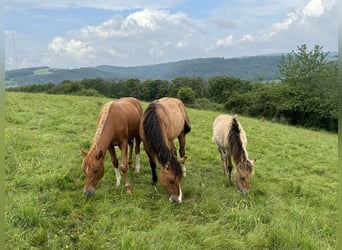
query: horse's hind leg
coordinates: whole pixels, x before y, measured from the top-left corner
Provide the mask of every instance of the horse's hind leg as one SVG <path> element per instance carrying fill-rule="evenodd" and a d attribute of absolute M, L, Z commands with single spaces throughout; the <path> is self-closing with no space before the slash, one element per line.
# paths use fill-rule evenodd
<path fill-rule="evenodd" d="M 136 171 L 139 172 L 140 170 L 140 147 L 141 139 L 138 137 L 136 137 L 135 140 L 136 143 L 135 146 L 136 164 Z"/>
<path fill-rule="evenodd" d="M 129 169 L 133 169 L 132 164 L 133 161 L 132 160 L 133 147 L 134 139 L 133 139 L 129 141 L 128 146 L 129 146 L 128 151 L 128 163 Z"/>
<path fill-rule="evenodd" d="M 186 135 L 185 133 L 181 133 L 178 137 L 179 145 L 179 150 L 180 158 L 181 158 L 185 157 L 185 147 L 186 139 Z M 181 164 L 183 172 L 183 176 L 186 176 L 186 169 L 185 164 Z"/>
<path fill-rule="evenodd" d="M 110 145 L 108 149 L 110 153 L 116 176 L 116 186 L 119 186 L 121 181 L 121 177 L 120 172 L 118 168 L 118 160 L 116 154 L 115 149 L 113 145 Z"/>
<path fill-rule="evenodd" d="M 184 133 L 182 133 L 178 136 L 179 146 L 179 153 L 181 158 L 185 156 L 185 151 L 186 137 Z"/>

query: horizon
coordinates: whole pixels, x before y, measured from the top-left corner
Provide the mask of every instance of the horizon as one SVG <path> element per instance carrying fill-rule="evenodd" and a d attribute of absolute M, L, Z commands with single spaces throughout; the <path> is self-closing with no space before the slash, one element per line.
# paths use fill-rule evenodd
<path fill-rule="evenodd" d="M 142 67 L 160 65 L 165 64 L 169 64 L 188 61 L 194 60 L 198 60 L 205 59 L 203 60 L 210 59 L 221 59 L 225 60 L 234 59 L 242 59 L 252 57 L 262 57 L 275 56 L 279 56 L 284 55 L 290 53 L 290 52 L 279 53 L 275 52 L 276 53 L 264 54 L 250 56 L 246 55 L 246 56 L 233 57 L 229 58 L 221 57 L 203 57 L 184 59 L 180 60 L 160 63 L 154 64 L 137 65 L 129 66 L 124 66 L 116 65 L 104 64 L 92 66 L 77 67 L 71 68 L 61 68 L 53 67 L 46 65 L 37 66 L 21 68 L 10 69 L 8 70 L 5 69 L 5 73 L 7 71 L 12 71 L 26 69 L 37 68 L 43 68 L 56 69 L 69 70 L 85 68 L 94 68 L 102 66 L 106 66 L 122 68 L 127 68 Z M 333 54 L 334 56 L 338 56 L 338 51 L 323 51 L 328 53 L 329 54 Z"/>

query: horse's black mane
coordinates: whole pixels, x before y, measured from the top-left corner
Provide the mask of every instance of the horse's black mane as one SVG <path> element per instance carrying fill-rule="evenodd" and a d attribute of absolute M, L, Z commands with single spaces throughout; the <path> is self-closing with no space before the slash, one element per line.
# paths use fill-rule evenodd
<path fill-rule="evenodd" d="M 241 130 L 239 126 L 239 124 L 235 117 L 233 117 L 230 130 L 228 134 L 228 142 L 231 148 L 232 152 L 231 152 L 235 160 L 237 157 L 244 160 L 248 160 L 246 158 L 245 150 L 244 150 L 240 136 L 240 132 Z"/>
<path fill-rule="evenodd" d="M 145 111 L 144 115 L 143 126 L 145 137 L 148 143 L 151 148 L 156 154 L 161 164 L 164 165 L 169 162 L 172 170 L 176 176 L 182 176 L 183 174 L 181 166 L 176 157 L 172 155 L 171 150 L 167 146 L 164 141 L 160 124 L 156 111 L 157 106 L 158 104 L 156 100 L 149 105 Z"/>

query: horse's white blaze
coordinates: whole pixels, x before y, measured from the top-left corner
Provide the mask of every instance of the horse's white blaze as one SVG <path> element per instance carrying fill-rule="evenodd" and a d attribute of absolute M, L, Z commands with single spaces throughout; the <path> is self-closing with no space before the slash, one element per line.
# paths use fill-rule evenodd
<path fill-rule="evenodd" d="M 140 155 L 138 154 L 136 154 L 136 171 L 139 172 L 140 170 Z"/>
<path fill-rule="evenodd" d="M 179 203 L 183 202 L 182 201 L 182 190 L 180 184 L 179 187 L 179 193 L 180 191 L 177 201 Z"/>
<path fill-rule="evenodd" d="M 186 176 L 186 169 L 185 164 L 181 164 L 182 170 L 183 172 L 183 176 Z"/>
<path fill-rule="evenodd" d="M 121 177 L 120 172 L 118 168 L 115 168 L 116 180 L 116 185 L 119 186 L 121 182 Z"/>

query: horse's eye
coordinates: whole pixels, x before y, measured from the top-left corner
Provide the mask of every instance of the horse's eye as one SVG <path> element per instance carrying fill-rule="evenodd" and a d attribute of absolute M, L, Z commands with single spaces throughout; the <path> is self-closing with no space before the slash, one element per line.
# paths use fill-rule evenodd
<path fill-rule="evenodd" d="M 243 181 L 247 178 L 244 177 L 242 176 L 239 178 Z"/>
<path fill-rule="evenodd" d="M 173 185 L 175 184 L 175 181 L 173 180 L 169 180 L 169 183 Z"/>
<path fill-rule="evenodd" d="M 96 174 L 98 173 L 98 170 L 94 170 L 93 173 Z"/>

